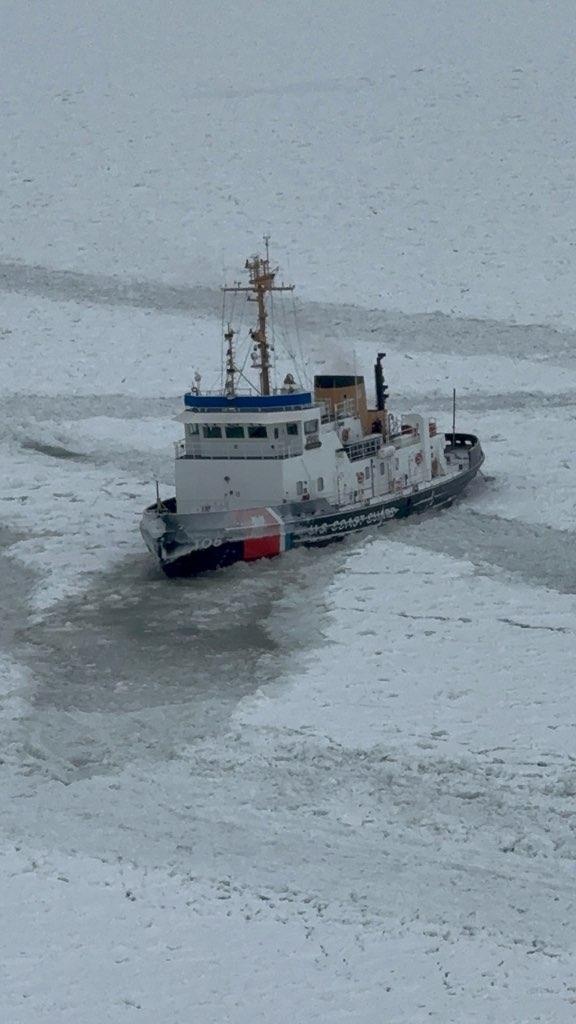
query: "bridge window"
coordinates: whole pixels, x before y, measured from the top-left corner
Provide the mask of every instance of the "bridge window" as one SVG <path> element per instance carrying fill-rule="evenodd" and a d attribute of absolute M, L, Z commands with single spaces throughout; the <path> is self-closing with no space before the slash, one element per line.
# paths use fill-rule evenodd
<path fill-rule="evenodd" d="M 248 438 L 267 438 L 267 433 L 266 426 L 260 424 L 248 425 Z"/>
<path fill-rule="evenodd" d="M 244 426 L 239 424 L 228 424 L 225 428 L 225 434 L 227 438 L 244 438 Z"/>
<path fill-rule="evenodd" d="M 210 439 L 222 437 L 222 427 L 218 424 L 205 424 L 203 427 L 203 434 L 204 438 L 210 438 Z"/>
<path fill-rule="evenodd" d="M 195 436 L 199 435 L 200 429 L 199 424 L 195 423 L 187 423 L 185 429 L 188 436 Z"/>
<path fill-rule="evenodd" d="M 319 427 L 317 418 L 312 420 L 305 421 L 304 426 L 304 431 L 307 435 L 311 434 L 318 433 Z"/>
<path fill-rule="evenodd" d="M 292 436 L 298 436 L 299 430 L 299 426 L 298 422 L 290 422 L 286 424 L 286 431 L 287 435 Z"/>

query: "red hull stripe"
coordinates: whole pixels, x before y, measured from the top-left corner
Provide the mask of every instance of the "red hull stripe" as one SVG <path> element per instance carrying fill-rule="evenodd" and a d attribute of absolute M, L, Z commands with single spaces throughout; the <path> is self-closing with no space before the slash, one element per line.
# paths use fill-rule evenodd
<path fill-rule="evenodd" d="M 250 561 L 265 557 L 272 557 L 281 553 L 281 540 L 279 532 L 277 535 L 246 539 L 244 542 L 244 561 Z"/>

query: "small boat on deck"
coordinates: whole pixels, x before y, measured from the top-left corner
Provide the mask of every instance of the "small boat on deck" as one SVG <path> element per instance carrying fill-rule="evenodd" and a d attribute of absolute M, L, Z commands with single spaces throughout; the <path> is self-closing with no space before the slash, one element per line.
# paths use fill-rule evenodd
<path fill-rule="evenodd" d="M 257 306 L 257 324 L 248 334 L 257 382 L 252 382 L 241 367 L 232 326 L 225 333 L 224 379 L 218 392 L 201 390 L 199 374 L 193 387 L 184 396 L 184 409 L 178 417 L 184 428 L 184 438 L 175 445 L 175 496 L 152 504 L 142 513 L 141 530 L 145 543 L 168 576 L 190 575 L 244 561 L 276 556 L 296 547 L 320 547 L 364 528 L 380 526 L 394 519 L 449 506 L 475 477 L 485 458 L 479 440 L 473 433 L 439 432 L 435 421 L 419 413 L 397 416 L 390 411 L 380 352 L 375 363 L 375 402 L 369 407 L 363 375 L 351 374 L 324 374 L 315 376 L 312 388 L 301 387 L 289 372 L 278 389 L 273 386 L 272 347 L 268 339 L 269 300 L 273 293 L 291 291 L 293 286 L 276 283 L 277 268 L 271 267 L 267 239 L 265 255 L 247 259 L 248 283 L 225 288 L 224 292 L 242 293 Z"/>

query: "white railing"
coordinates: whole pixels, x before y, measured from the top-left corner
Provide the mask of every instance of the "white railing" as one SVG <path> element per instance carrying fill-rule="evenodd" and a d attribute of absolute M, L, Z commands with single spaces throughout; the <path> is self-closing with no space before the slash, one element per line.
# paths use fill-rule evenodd
<path fill-rule="evenodd" d="M 186 393 L 196 397 L 215 396 L 225 398 L 229 396 L 232 402 L 234 397 L 261 397 L 260 393 L 255 387 L 235 388 L 234 395 L 228 396 L 223 388 L 214 388 L 210 389 L 202 387 L 199 390 L 192 386 Z M 302 386 L 290 391 L 280 388 L 273 389 L 270 394 L 277 397 L 289 397 L 292 395 L 310 394 L 310 387 Z"/>
<path fill-rule="evenodd" d="M 347 445 L 345 449 L 350 461 L 357 461 L 375 455 L 380 449 L 383 443 L 381 435 L 367 437 L 360 441 Z"/>
<path fill-rule="evenodd" d="M 339 421 L 356 414 L 356 403 L 354 399 L 350 398 L 342 401 L 333 406 L 329 401 L 324 400 L 316 403 L 321 409 L 321 417 L 322 423 L 326 423 Z"/>

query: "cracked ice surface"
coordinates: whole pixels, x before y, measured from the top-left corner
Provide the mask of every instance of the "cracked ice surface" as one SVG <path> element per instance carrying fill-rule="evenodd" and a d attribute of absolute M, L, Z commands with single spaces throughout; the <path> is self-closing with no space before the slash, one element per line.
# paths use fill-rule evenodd
<path fill-rule="evenodd" d="M 572 454 L 563 352 L 547 359 L 550 388 L 545 403 L 534 402 L 541 373 L 526 330 L 527 356 L 494 384 L 491 356 L 475 357 L 479 394 L 463 394 L 459 416 L 486 437 L 487 477 L 449 511 L 317 552 L 294 552 L 281 560 L 236 567 L 193 581 L 165 581 L 143 551 L 134 525 L 155 474 L 169 488 L 173 400 L 169 384 L 141 407 L 134 395 L 58 393 L 6 397 L 2 422 L 2 629 L 6 654 L 2 678 L 4 956 L 10 981 L 1 996 L 4 1017 L 27 1024 L 41 1019 L 119 1021 L 129 1012 L 146 1021 L 201 1021 L 269 1021 L 272 1001 L 278 1020 L 367 1021 L 413 1021 L 572 1020 L 574 863 L 576 858 L 573 664 L 575 636 Z M 439 375 L 434 402 L 439 420 L 447 420 L 450 390 Z M 397 386 L 409 402 L 412 361 L 398 358 Z M 446 346 L 444 365 L 459 373 L 462 360 Z M 111 331 L 124 323 L 110 310 Z M 431 330 L 428 352 L 442 343 Z M 55 308 L 44 298 L 47 323 Z"/>
<path fill-rule="evenodd" d="M 158 4 L 143 0 L 138 19 L 115 3 L 50 0 L 40 6 L 7 3 L 3 26 L 5 89 L 0 115 L 7 146 L 2 157 L 0 487 L 1 958 L 0 1015 L 11 1024 L 221 1023 L 374 1024 L 570 1022 L 574 1020 L 576 811 L 574 384 L 572 58 L 573 5 L 532 3 L 394 3 L 276 5 L 264 22 L 250 5 L 170 3 L 158 31 Z M 216 370 L 222 264 L 233 275 L 268 227 L 286 275 L 299 284 L 301 338 L 314 366 L 371 371 L 374 350 L 384 347 L 395 405 L 426 408 L 449 428 L 452 386 L 458 391 L 458 425 L 480 432 L 487 453 L 486 474 L 452 510 L 337 545 L 182 582 L 162 579 L 143 549 L 136 525 L 156 479 L 168 494 L 179 399 L 197 366 Z M 46 13 L 60 28 L 46 41 Z"/>

